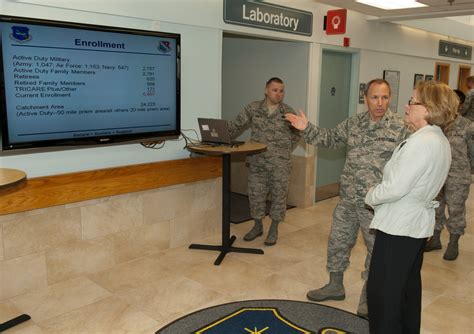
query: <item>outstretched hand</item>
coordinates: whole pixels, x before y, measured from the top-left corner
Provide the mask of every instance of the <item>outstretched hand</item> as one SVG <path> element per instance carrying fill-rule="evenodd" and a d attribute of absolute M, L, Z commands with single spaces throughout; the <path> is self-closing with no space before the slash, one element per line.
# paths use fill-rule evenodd
<path fill-rule="evenodd" d="M 300 115 L 296 115 L 291 113 L 286 113 L 285 116 L 286 120 L 290 122 L 292 126 L 299 130 L 304 130 L 306 129 L 308 125 L 308 121 L 306 116 L 303 112 L 302 110 L 298 110 Z"/>

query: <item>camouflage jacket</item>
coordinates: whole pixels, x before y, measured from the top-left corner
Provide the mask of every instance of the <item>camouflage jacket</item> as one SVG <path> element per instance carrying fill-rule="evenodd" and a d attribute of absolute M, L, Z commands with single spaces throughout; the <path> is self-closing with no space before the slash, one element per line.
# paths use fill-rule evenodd
<path fill-rule="evenodd" d="M 447 134 L 447 137 L 451 145 L 452 161 L 447 180 L 445 181 L 454 184 L 471 184 L 471 168 L 474 168 L 474 123 L 461 116 L 458 116 L 455 121 L 453 126 Z"/>
<path fill-rule="evenodd" d="M 249 104 L 238 114 L 234 121 L 229 123 L 229 129 L 231 137 L 234 138 L 249 126 L 251 129 L 251 140 L 262 143 L 267 144 L 267 150 L 261 153 L 247 156 L 248 163 L 260 163 L 269 162 L 275 164 L 289 164 L 292 152 L 301 137 L 301 133 L 292 127 L 290 123 L 283 118 L 284 113 L 295 113 L 291 107 L 282 102 L 273 113 L 269 114 L 266 102 L 264 101 L 256 101 Z"/>
<path fill-rule="evenodd" d="M 337 148 L 347 145 L 346 161 L 340 180 L 340 199 L 356 206 L 365 207 L 364 200 L 368 189 L 381 181 L 385 164 L 390 158 L 394 150 L 409 134 L 401 117 L 388 109 L 383 118 L 376 123 L 371 124 L 368 112 L 355 115 L 338 124 L 334 129 L 319 128 L 311 123 L 303 132 L 303 137 L 307 143 L 328 148 Z"/>
<path fill-rule="evenodd" d="M 467 94 L 463 105 L 462 108 L 461 114 L 466 118 L 469 120 L 474 122 L 474 89 L 470 89 Z"/>

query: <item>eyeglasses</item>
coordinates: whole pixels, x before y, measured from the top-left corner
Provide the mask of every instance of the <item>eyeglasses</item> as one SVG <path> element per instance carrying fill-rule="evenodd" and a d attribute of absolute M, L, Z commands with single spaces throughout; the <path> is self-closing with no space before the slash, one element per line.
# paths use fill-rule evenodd
<path fill-rule="evenodd" d="M 424 105 L 423 103 L 417 102 L 412 99 L 414 98 L 410 98 L 408 101 L 408 105 L 410 106 L 417 105 Z"/>

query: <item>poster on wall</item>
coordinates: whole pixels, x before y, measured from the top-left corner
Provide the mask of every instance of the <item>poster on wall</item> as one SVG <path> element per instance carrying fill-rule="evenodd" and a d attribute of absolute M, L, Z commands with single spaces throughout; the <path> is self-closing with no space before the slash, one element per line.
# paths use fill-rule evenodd
<path fill-rule="evenodd" d="M 424 75 L 422 74 L 415 74 L 414 77 L 414 81 L 413 86 L 415 87 L 417 83 L 418 82 L 424 80 Z"/>
<path fill-rule="evenodd" d="M 389 107 L 393 112 L 397 112 L 398 103 L 399 89 L 400 75 L 400 71 L 387 70 L 383 70 L 383 79 L 384 79 L 390 84 L 391 90 L 391 98 Z"/>
<path fill-rule="evenodd" d="M 424 80 L 429 81 L 429 80 L 433 80 L 433 75 L 428 75 L 428 74 L 424 76 Z"/>
<path fill-rule="evenodd" d="M 365 98 L 366 83 L 360 83 L 359 86 L 359 94 L 358 103 L 360 104 L 364 104 L 365 101 L 364 96 Z"/>

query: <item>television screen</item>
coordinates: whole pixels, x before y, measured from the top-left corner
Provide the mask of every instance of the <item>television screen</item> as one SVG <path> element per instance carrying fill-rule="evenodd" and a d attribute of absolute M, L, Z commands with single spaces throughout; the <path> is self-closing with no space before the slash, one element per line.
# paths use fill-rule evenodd
<path fill-rule="evenodd" d="M 2 16 L 0 20 L 1 42 L 1 122 L 3 151 L 31 148 L 55 146 L 97 144 L 177 138 L 180 132 L 180 35 L 176 34 L 33 19 Z"/>

